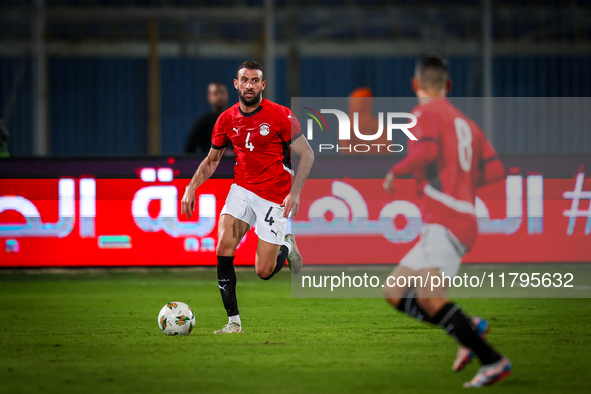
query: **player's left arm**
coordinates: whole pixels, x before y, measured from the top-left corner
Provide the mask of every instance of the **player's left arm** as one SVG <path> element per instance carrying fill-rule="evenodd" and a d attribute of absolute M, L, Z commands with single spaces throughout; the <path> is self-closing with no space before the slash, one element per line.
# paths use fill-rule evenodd
<path fill-rule="evenodd" d="M 290 193 L 286 197 L 281 205 L 284 209 L 283 215 L 285 218 L 289 217 L 290 211 L 292 216 L 296 215 L 299 207 L 301 191 L 308 176 L 314 161 L 314 154 L 312 149 L 306 139 L 301 133 L 291 144 L 291 148 L 300 158 L 300 159 L 296 174 L 292 184 Z"/>
<path fill-rule="evenodd" d="M 497 153 L 490 143 L 482 136 L 482 156 L 479 165 L 480 174 L 477 185 L 479 187 L 483 186 L 502 180 L 506 179 L 507 175 L 504 166 L 498 156 Z"/>

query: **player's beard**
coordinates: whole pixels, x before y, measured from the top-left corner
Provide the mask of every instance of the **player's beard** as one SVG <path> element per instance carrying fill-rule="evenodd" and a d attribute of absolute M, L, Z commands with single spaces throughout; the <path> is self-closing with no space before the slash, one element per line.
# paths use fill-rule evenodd
<path fill-rule="evenodd" d="M 244 95 L 245 94 L 239 94 L 239 98 L 242 104 L 243 104 L 248 107 L 251 107 L 257 105 L 261 100 L 262 89 L 257 93 L 259 94 L 254 94 L 252 98 L 251 99 L 247 99 Z"/>

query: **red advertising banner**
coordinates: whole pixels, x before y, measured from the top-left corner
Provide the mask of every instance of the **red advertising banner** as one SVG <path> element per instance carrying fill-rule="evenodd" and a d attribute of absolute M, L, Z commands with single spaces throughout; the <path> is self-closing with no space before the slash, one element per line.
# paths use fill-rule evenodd
<path fill-rule="evenodd" d="M 133 266 L 163 266 L 216 265 L 215 248 L 217 241 L 217 219 L 232 181 L 228 179 L 211 179 L 199 188 L 195 216 L 189 220 L 180 216 L 180 201 L 187 179 L 174 179 L 170 168 L 148 169 L 143 169 L 139 179 L 95 179 L 91 177 L 44 179 L 0 179 L 0 267 Z M 396 194 L 387 197 L 380 179 L 309 179 L 302 193 L 300 209 L 292 224 L 305 264 L 390 264 L 398 262 L 417 240 L 421 223 L 420 201 L 413 180 L 398 180 Z M 506 181 L 481 189 L 475 206 L 481 233 L 474 248 L 463 260 L 471 263 L 504 262 L 591 262 L 591 206 L 591 181 L 580 172 L 575 179 L 545 179 L 540 175 L 511 175 Z M 254 264 L 257 236 L 250 230 L 236 252 L 236 264 Z"/>
<path fill-rule="evenodd" d="M 217 264 L 215 249 L 217 242 L 217 220 L 232 182 L 231 180 L 210 180 L 200 188 L 194 216 L 191 221 L 180 215 L 180 202 L 187 180 L 172 180 L 165 182 L 147 178 L 148 182 L 138 179 L 123 179 L 63 178 L 53 179 L 0 180 L 0 243 L 5 246 L 0 252 L 0 266 L 8 267 L 95 266 L 166 266 L 211 265 Z M 255 233 L 250 231 L 238 249 L 236 255 L 236 264 L 253 264 L 257 239 Z"/>
<path fill-rule="evenodd" d="M 558 262 L 591 262 L 591 206 L 591 179 L 584 179 L 584 174 L 580 172 L 575 179 L 545 179 L 540 175 L 510 175 L 506 181 L 485 187 L 479 190 L 475 208 L 479 224 L 479 235 L 473 250 L 466 255 L 463 261 L 471 263 Z M 396 193 L 389 197 L 382 188 L 382 180 L 309 180 L 302 195 L 301 207 L 294 223 L 294 232 L 297 236 L 299 249 L 306 252 L 306 260 L 316 264 L 385 264 L 398 262 L 416 242 L 422 224 L 420 211 L 421 203 L 416 191 L 416 182 L 412 180 L 396 180 Z"/>

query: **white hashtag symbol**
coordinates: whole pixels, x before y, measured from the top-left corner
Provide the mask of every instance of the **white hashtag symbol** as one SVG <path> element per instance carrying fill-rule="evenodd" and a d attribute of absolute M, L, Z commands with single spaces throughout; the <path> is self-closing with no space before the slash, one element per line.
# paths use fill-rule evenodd
<path fill-rule="evenodd" d="M 573 235 L 576 219 L 580 217 L 587 218 L 584 235 L 589 235 L 591 232 L 591 191 L 582 191 L 584 179 L 584 173 L 581 172 L 577 174 L 574 191 L 563 192 L 563 198 L 568 199 L 572 199 L 571 209 L 563 211 L 563 215 L 569 218 L 567 233 L 569 235 Z M 590 204 L 588 210 L 579 210 L 579 203 L 581 199 L 590 199 Z"/>

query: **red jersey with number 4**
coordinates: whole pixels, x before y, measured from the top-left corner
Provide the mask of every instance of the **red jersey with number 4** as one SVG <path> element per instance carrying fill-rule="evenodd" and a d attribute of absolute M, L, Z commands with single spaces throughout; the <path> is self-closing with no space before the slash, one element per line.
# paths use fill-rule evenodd
<path fill-rule="evenodd" d="M 395 178 L 410 173 L 416 178 L 423 194 L 423 222 L 428 223 L 437 223 L 446 227 L 470 250 L 474 244 L 478 233 L 477 219 L 475 213 L 476 190 L 478 186 L 494 182 L 506 177 L 505 171 L 494 149 L 487 140 L 478 125 L 462 113 L 445 98 L 435 99 L 414 108 L 412 112 L 417 118 L 417 125 L 410 130 L 417 137 L 417 141 L 410 141 L 408 156 L 392 167 L 391 171 Z"/>
<path fill-rule="evenodd" d="M 231 140 L 236 154 L 236 162 L 234 174 L 234 182 L 264 199 L 281 204 L 291 189 L 291 177 L 293 173 L 291 167 L 290 145 L 293 140 L 301 135 L 300 124 L 290 109 L 262 98 L 260 106 L 254 111 L 250 113 L 242 113 L 238 102 L 220 115 L 214 127 L 212 135 L 212 148 L 217 149 L 224 148 Z"/>

